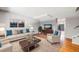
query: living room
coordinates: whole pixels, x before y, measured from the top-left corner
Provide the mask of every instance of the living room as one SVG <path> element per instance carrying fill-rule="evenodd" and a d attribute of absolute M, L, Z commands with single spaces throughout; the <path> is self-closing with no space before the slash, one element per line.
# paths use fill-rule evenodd
<path fill-rule="evenodd" d="M 68 24 L 70 23 L 66 22 L 69 20 L 67 19 L 73 19 L 73 20 L 79 17 L 77 16 L 78 12 L 75 12 L 76 8 L 77 7 L 48 7 L 50 8 L 44 7 L 38 7 L 40 8 L 34 7 L 0 7 L 0 39 L 1 39 L 0 43 L 1 41 L 0 46 L 0 52 L 24 52 L 22 51 L 29 52 L 58 52 L 63 51 L 66 49 L 62 50 L 64 49 L 60 47 L 64 47 L 61 45 L 65 43 L 63 43 L 66 37 L 67 38 L 73 38 L 68 35 L 70 33 L 70 35 L 73 35 L 71 34 L 72 30 L 71 32 L 68 30 L 70 29 L 66 27 L 70 26 Z M 78 23 L 77 24 L 78 26 Z"/>

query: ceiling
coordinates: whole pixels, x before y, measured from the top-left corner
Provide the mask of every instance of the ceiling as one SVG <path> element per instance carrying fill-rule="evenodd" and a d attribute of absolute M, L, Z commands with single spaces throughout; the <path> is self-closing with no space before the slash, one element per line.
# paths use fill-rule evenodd
<path fill-rule="evenodd" d="M 6 10 L 7 9 L 12 12 L 22 15 L 29 17 L 34 17 L 32 18 L 44 20 L 45 19 L 46 21 L 46 19 L 50 19 L 53 18 L 51 19 L 58 18 L 63 18 L 75 15 L 76 11 L 75 13 L 76 7 L 9 7 L 5 8 L 2 8 Z M 1 8 L 1 7 L 0 6 L 0 8 Z M 47 17 L 48 18 L 46 18 L 46 17 Z"/>

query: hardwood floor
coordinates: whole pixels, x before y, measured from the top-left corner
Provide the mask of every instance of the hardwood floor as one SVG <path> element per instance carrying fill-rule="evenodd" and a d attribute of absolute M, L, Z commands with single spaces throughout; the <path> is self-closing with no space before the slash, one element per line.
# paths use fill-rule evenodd
<path fill-rule="evenodd" d="M 72 39 L 68 38 L 66 38 L 63 45 L 62 46 L 60 50 L 62 52 L 79 52 L 79 45 L 73 44 L 72 43 Z"/>
<path fill-rule="evenodd" d="M 66 38 L 63 43 L 64 44 L 60 45 L 61 49 L 60 47 L 59 50 L 61 52 L 79 52 L 79 45 L 74 44 L 72 43 L 72 39 L 68 38 Z M 43 38 L 46 39 L 46 35 L 40 34 L 42 35 L 36 35 Z"/>

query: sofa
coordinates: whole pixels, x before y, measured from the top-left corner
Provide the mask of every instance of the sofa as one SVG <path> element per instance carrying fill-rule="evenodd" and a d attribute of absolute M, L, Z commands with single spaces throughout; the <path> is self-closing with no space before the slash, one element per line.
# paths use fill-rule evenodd
<path fill-rule="evenodd" d="M 4 45 L 0 48 L 0 52 L 12 52 L 12 45 L 8 43 L 9 44 Z"/>
<path fill-rule="evenodd" d="M 79 45 L 75 44 L 72 43 L 72 39 L 70 38 L 65 38 L 64 42 L 61 46 L 60 50 L 58 51 L 63 52 L 79 52 Z"/>
<path fill-rule="evenodd" d="M 52 34 L 47 34 L 47 38 L 48 42 L 53 43 L 51 44 L 56 43 L 60 43 L 60 37 Z"/>
<path fill-rule="evenodd" d="M 22 33 L 24 34 L 19 34 L 8 36 L 5 38 L 8 39 L 11 41 L 22 39 L 26 37 L 28 35 L 32 33 Z"/>

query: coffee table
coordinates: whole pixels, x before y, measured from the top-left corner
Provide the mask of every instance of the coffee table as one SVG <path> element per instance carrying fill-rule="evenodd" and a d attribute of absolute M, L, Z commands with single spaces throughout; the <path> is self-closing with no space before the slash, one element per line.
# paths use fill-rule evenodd
<path fill-rule="evenodd" d="M 22 51 L 28 52 L 35 48 L 39 46 L 39 44 L 38 43 L 42 40 L 37 39 L 31 40 L 27 39 L 29 40 L 23 40 L 18 43 L 20 44 L 22 49 L 24 50 Z"/>

